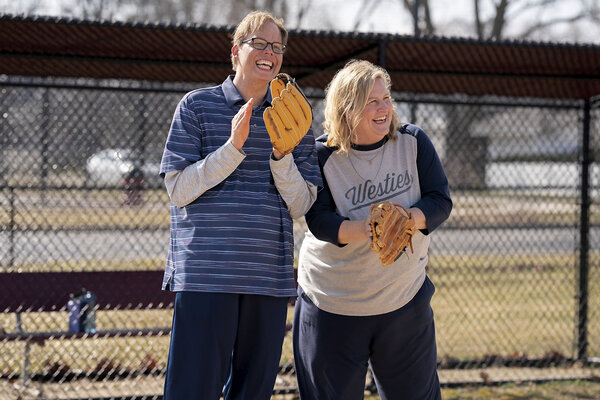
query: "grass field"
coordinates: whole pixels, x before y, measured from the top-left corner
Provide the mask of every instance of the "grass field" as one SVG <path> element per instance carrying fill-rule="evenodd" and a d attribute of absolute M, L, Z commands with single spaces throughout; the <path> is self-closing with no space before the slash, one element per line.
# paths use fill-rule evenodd
<path fill-rule="evenodd" d="M 435 312 L 439 342 L 439 351 L 442 357 L 446 355 L 458 358 L 480 358 L 492 350 L 507 355 L 522 355 L 539 358 L 550 352 L 556 352 L 566 356 L 572 356 L 574 351 L 577 315 L 576 288 L 576 260 L 574 255 L 551 256 L 541 255 L 527 255 L 512 259 L 481 257 L 432 258 L 429 273 L 437 288 L 432 303 Z M 589 302 L 592 313 L 598 312 L 600 275 L 594 272 L 590 280 Z M 590 325 L 590 337 L 598 338 L 600 325 Z M 600 349 L 597 343 L 593 343 L 589 350 L 597 354 Z M 599 266 L 599 259 L 595 255 L 591 263 Z"/>
<path fill-rule="evenodd" d="M 435 313 L 440 359 L 479 360 L 492 354 L 504 357 L 542 358 L 551 353 L 570 358 L 576 357 L 576 315 L 574 259 L 570 256 L 553 257 L 532 255 L 520 258 L 512 265 L 502 258 L 431 258 L 430 275 L 437 288 L 432 303 Z M 49 340 L 45 347 L 33 346 L 31 350 L 32 370 L 40 370 L 51 360 L 64 362 L 76 369 L 91 369 L 100 358 L 109 358 L 128 368 L 135 368 L 147 353 L 164 363 L 168 344 L 167 338 L 117 338 L 119 339 Z M 98 327 L 104 329 L 165 326 L 170 326 L 171 310 L 135 310 L 103 311 L 97 312 Z M 66 311 L 20 314 L 24 330 L 65 330 L 68 317 Z M 19 372 L 23 343 L 3 343 L 4 357 L 0 358 L 0 370 Z M 599 313 L 600 274 L 591 274 L 590 309 L 592 315 Z M 600 324 L 591 320 L 589 327 L 590 346 L 588 350 L 591 355 L 600 354 Z M 7 332 L 14 331 L 16 323 L 14 314 L 0 314 L 0 324 Z M 289 363 L 291 359 L 291 345 L 286 338 L 282 363 Z M 594 266 L 600 262 L 597 256 L 593 258 Z M 288 318 L 290 323 L 293 311 L 290 307 Z M 81 357 L 85 353 L 94 357 Z"/>

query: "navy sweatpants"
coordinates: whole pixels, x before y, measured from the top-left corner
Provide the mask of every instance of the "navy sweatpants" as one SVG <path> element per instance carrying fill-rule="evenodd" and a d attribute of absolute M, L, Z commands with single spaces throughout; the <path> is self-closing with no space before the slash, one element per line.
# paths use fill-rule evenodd
<path fill-rule="evenodd" d="M 435 400 L 442 399 L 437 371 L 437 354 L 433 313 L 429 302 L 436 288 L 427 277 L 420 290 L 406 306 L 389 313 L 371 316 L 346 316 L 326 312 L 316 307 L 300 287 L 295 309 L 293 335 L 294 358 L 301 400 L 348 400 L 363 399 L 367 369 L 370 364 L 381 400 L 392 400 L 404 399 Z"/>
<path fill-rule="evenodd" d="M 243 295 L 222 293 L 178 292 L 175 299 L 171 339 L 164 389 L 164 400 L 218 400 L 222 393 L 225 400 L 267 400 L 271 398 L 279 364 L 285 331 L 288 298 L 256 295 Z"/>

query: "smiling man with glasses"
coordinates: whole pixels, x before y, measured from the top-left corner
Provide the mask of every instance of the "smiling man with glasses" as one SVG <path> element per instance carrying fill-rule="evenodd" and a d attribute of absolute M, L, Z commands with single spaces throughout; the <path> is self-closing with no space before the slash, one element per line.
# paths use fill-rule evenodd
<path fill-rule="evenodd" d="M 195 90 L 185 95 L 176 109 L 165 147 L 160 171 L 171 200 L 171 237 L 162 289 L 176 292 L 171 339 L 165 382 L 164 400 L 219 399 L 222 393 L 224 400 L 270 400 L 277 373 L 285 331 L 288 299 L 295 295 L 292 219 L 302 217 L 316 199 L 317 187 L 322 185 L 312 132 L 306 135 L 292 153 L 284 155 L 273 148 L 263 118 L 263 111 L 271 105 L 270 81 L 280 72 L 288 36 L 282 21 L 265 12 L 252 12 L 241 21 L 233 35 L 231 57 L 234 74 L 217 86 Z"/>

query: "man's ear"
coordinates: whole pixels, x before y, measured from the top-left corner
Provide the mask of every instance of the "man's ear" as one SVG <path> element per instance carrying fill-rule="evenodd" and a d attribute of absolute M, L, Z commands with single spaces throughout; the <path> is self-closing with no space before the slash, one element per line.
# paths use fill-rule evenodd
<path fill-rule="evenodd" d="M 231 53 L 233 56 L 237 56 L 239 50 L 239 46 L 238 45 L 234 45 L 231 49 Z"/>

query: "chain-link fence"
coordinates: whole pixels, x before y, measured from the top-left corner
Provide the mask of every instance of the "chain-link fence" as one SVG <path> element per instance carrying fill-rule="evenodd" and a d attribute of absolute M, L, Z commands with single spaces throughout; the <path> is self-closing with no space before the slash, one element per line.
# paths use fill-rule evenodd
<path fill-rule="evenodd" d="M 0 374 L 0 398 L 160 398 L 169 342 L 172 298 L 159 289 L 169 238 L 169 200 L 157 174 L 166 136 L 176 104 L 189 87 L 164 86 L 143 82 L 24 80 L 14 78 L 0 84 L 0 248 Z M 455 207 L 449 220 L 433 234 L 429 273 L 437 288 L 433 301 L 436 318 L 441 381 L 444 385 L 471 382 L 586 378 L 600 356 L 600 163 L 600 108 L 598 103 L 455 97 L 419 97 L 397 95 L 397 108 L 403 120 L 419 124 L 432 138 L 448 174 Z M 290 335 L 286 337 L 275 393 L 296 391 Z M 308 91 L 315 108 L 314 133 L 320 133 L 322 120 L 321 93 Z M 297 220 L 295 242 L 301 243 L 304 226 Z"/>

